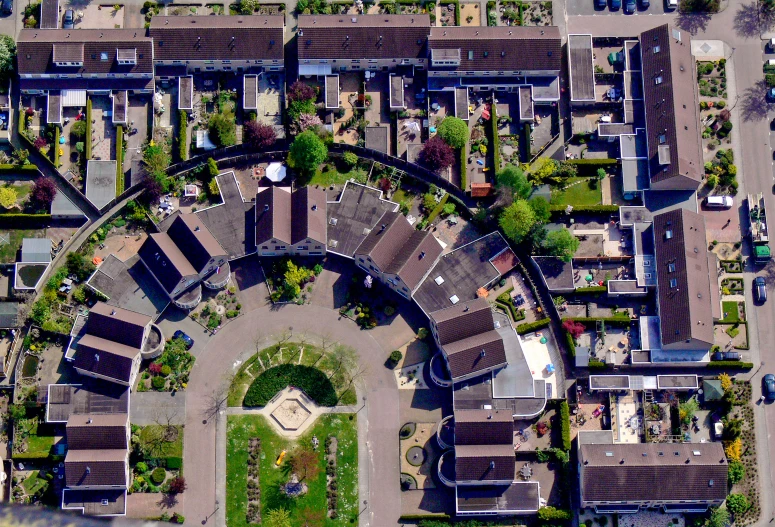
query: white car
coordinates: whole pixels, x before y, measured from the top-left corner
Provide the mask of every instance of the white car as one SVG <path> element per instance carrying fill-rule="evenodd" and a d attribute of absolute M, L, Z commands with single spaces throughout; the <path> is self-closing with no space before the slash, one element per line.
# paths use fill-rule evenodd
<path fill-rule="evenodd" d="M 677 8 L 678 6 L 678 0 L 666 0 L 666 6 L 668 10 L 673 10 Z"/>

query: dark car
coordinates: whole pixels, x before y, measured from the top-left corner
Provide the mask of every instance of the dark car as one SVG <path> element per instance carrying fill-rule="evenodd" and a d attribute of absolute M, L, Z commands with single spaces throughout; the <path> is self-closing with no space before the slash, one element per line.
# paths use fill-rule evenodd
<path fill-rule="evenodd" d="M 194 340 L 186 334 L 180 330 L 176 330 L 173 335 L 173 339 L 181 339 L 185 342 L 187 350 L 190 350 L 194 344 Z"/>
<path fill-rule="evenodd" d="M 711 361 L 740 361 L 740 354 L 737 352 L 715 352 L 711 357 Z"/>
<path fill-rule="evenodd" d="M 63 22 L 63 29 L 74 29 L 74 10 L 69 9 L 65 11 Z"/>
<path fill-rule="evenodd" d="M 650 6 L 650 1 L 648 0 L 640 0 L 640 3 L 641 9 L 645 10 L 649 8 Z"/>
<path fill-rule="evenodd" d="M 611 8 L 612 10 L 616 10 L 620 9 L 622 5 L 622 1 L 620 0 L 611 0 Z"/>
<path fill-rule="evenodd" d="M 595 0 L 595 7 L 599 9 L 605 9 L 607 5 L 607 0 Z"/>
<path fill-rule="evenodd" d="M 636 0 L 625 0 L 624 5 L 624 12 L 628 14 L 631 14 L 635 12 L 636 8 Z"/>
<path fill-rule="evenodd" d="M 5 15 L 9 15 L 13 13 L 13 0 L 2 0 L 2 4 L 0 6 L 0 12 Z"/>
<path fill-rule="evenodd" d="M 763 377 L 762 384 L 762 393 L 765 398 L 769 401 L 775 401 L 775 375 L 771 374 L 767 374 Z"/>
<path fill-rule="evenodd" d="M 754 292 L 755 298 L 758 303 L 763 303 L 767 300 L 766 283 L 764 277 L 760 276 L 755 278 L 754 283 Z"/>

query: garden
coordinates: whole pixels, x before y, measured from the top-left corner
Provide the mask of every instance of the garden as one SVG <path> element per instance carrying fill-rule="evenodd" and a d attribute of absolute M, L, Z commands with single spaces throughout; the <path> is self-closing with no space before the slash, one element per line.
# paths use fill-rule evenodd
<path fill-rule="evenodd" d="M 487 4 L 487 18 L 489 26 L 550 26 L 553 22 L 553 10 L 551 2 L 535 1 L 507 0 L 501 0 L 497 2 L 490 0 Z"/>
<path fill-rule="evenodd" d="M 232 285 L 225 290 L 215 292 L 208 289 L 203 289 L 203 301 L 193 310 L 189 313 L 189 317 L 198 322 L 204 327 L 213 332 L 219 330 L 224 324 L 240 315 L 242 307 L 236 287 Z"/>
<path fill-rule="evenodd" d="M 41 502 L 49 506 L 57 507 L 58 503 L 58 494 L 49 490 L 53 490 L 51 483 L 55 478 L 60 470 L 58 467 L 41 466 L 33 470 L 17 470 L 11 481 L 11 494 L 13 503 L 26 504 L 36 504 Z"/>
<path fill-rule="evenodd" d="M 319 259 L 314 259 L 315 263 L 311 269 L 302 265 L 298 265 L 289 257 L 277 259 L 265 259 L 263 263 L 271 265 L 268 267 L 263 267 L 266 277 L 266 282 L 270 292 L 270 298 L 272 302 L 279 302 L 303 304 L 307 301 L 308 295 L 312 293 L 313 284 L 323 269 Z"/>
<path fill-rule="evenodd" d="M 358 357 L 355 349 L 324 339 L 318 347 L 305 342 L 290 342 L 292 335 L 288 333 L 276 344 L 259 351 L 244 363 L 235 375 L 228 394 L 228 406 L 264 406 L 279 391 L 290 385 L 302 390 L 319 405 L 324 406 L 349 405 L 356 404 L 355 384 L 359 382 L 364 372 L 358 363 Z"/>
<path fill-rule="evenodd" d="M 132 479 L 129 489 L 129 493 L 160 493 L 177 494 L 183 492 L 186 486 L 182 473 L 183 439 L 183 427 L 171 424 L 174 415 L 159 415 L 156 420 L 157 424 L 143 426 L 131 425 L 131 444 L 130 463 L 132 467 Z"/>
<path fill-rule="evenodd" d="M 186 388 L 190 372 L 195 362 L 195 357 L 187 351 L 185 341 L 181 339 L 171 339 L 165 344 L 165 348 L 161 356 L 148 364 L 146 369 L 138 377 L 137 391 L 140 392 L 153 390 L 160 391 L 175 392 Z"/>
<path fill-rule="evenodd" d="M 277 435 L 264 417 L 259 415 L 229 416 L 227 424 L 227 448 L 231 455 L 227 457 L 226 488 L 226 521 L 229 526 L 241 526 L 250 524 L 344 526 L 357 522 L 358 508 L 358 466 L 357 421 L 355 414 L 325 414 L 320 416 L 312 428 L 295 442 Z"/>
<path fill-rule="evenodd" d="M 10 405 L 9 413 L 13 421 L 13 443 L 12 458 L 19 461 L 44 460 L 54 454 L 55 433 L 53 425 L 45 424 L 44 409 L 23 404 Z"/>
<path fill-rule="evenodd" d="M 736 195 L 738 190 L 737 172 L 737 168 L 734 162 L 734 151 L 730 148 L 726 150 L 718 150 L 710 160 L 705 162 L 704 167 L 706 178 L 705 186 L 715 194 L 725 194 Z"/>

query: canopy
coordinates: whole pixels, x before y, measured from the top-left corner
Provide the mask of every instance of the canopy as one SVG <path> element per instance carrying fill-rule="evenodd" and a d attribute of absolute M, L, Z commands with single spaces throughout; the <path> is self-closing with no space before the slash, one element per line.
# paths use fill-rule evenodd
<path fill-rule="evenodd" d="M 285 179 L 286 175 L 286 167 L 282 163 L 278 162 L 274 162 L 269 165 L 266 170 L 266 177 L 273 182 L 277 183 Z"/>

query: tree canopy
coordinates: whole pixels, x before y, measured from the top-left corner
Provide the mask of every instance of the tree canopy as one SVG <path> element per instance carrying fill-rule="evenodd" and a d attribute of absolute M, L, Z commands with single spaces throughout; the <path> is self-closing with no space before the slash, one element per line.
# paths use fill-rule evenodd
<path fill-rule="evenodd" d="M 463 148 L 468 140 L 469 132 L 468 125 L 461 119 L 451 116 L 447 116 L 438 127 L 437 130 L 438 135 L 450 146 L 457 149 Z"/>
<path fill-rule="evenodd" d="M 243 126 L 244 137 L 242 142 L 249 147 L 260 150 L 266 149 L 272 146 L 276 141 L 276 134 L 273 127 L 261 122 L 253 120 L 248 120 Z"/>
<path fill-rule="evenodd" d="M 507 237 L 516 243 L 521 243 L 527 236 L 536 220 L 535 213 L 527 201 L 519 199 L 503 210 L 499 219 L 499 223 Z"/>
<path fill-rule="evenodd" d="M 36 179 L 30 196 L 33 202 L 42 207 L 47 207 L 52 203 L 56 195 L 57 191 L 55 183 L 47 177 L 41 176 Z"/>
<path fill-rule="evenodd" d="M 551 216 L 550 204 L 546 199 L 540 196 L 537 196 L 528 201 L 536 216 L 536 221 L 540 223 L 544 223 L 548 222 Z"/>
<path fill-rule="evenodd" d="M 454 152 L 451 146 L 438 136 L 434 136 L 424 144 L 419 156 L 422 163 L 432 170 L 440 170 L 451 166 L 455 160 Z"/>
<path fill-rule="evenodd" d="M 236 122 L 234 114 L 227 112 L 225 113 L 218 113 L 211 116 L 208 124 L 210 140 L 216 145 L 220 147 L 230 146 L 236 144 Z"/>
<path fill-rule="evenodd" d="M 16 56 L 16 45 L 14 40 L 11 36 L 5 35 L 0 35 L 0 74 L 5 75 L 12 72 L 14 68 L 14 60 Z"/>
<path fill-rule="evenodd" d="M 289 160 L 292 167 L 303 173 L 310 174 L 314 172 L 326 159 L 328 155 L 328 149 L 324 143 L 313 130 L 307 130 L 298 135 L 295 139 L 290 148 Z"/>
<path fill-rule="evenodd" d="M 580 241 L 566 228 L 564 227 L 559 230 L 548 232 L 544 240 L 543 245 L 548 254 L 558 257 L 564 261 L 569 262 L 572 258 L 578 248 Z"/>
<path fill-rule="evenodd" d="M 526 198 L 530 195 L 531 187 L 524 173 L 519 167 L 509 164 L 497 173 L 496 178 L 496 183 L 498 187 L 503 187 L 509 189 L 515 195 L 520 198 Z"/>
<path fill-rule="evenodd" d="M 16 202 L 17 197 L 17 193 L 15 189 L 9 186 L 0 188 L 0 204 L 3 208 L 8 209 L 14 206 Z"/>
<path fill-rule="evenodd" d="M 552 177 L 558 168 L 558 164 L 555 160 L 548 158 L 539 158 L 530 171 L 528 178 L 531 181 L 536 185 L 544 184 L 548 179 Z"/>

